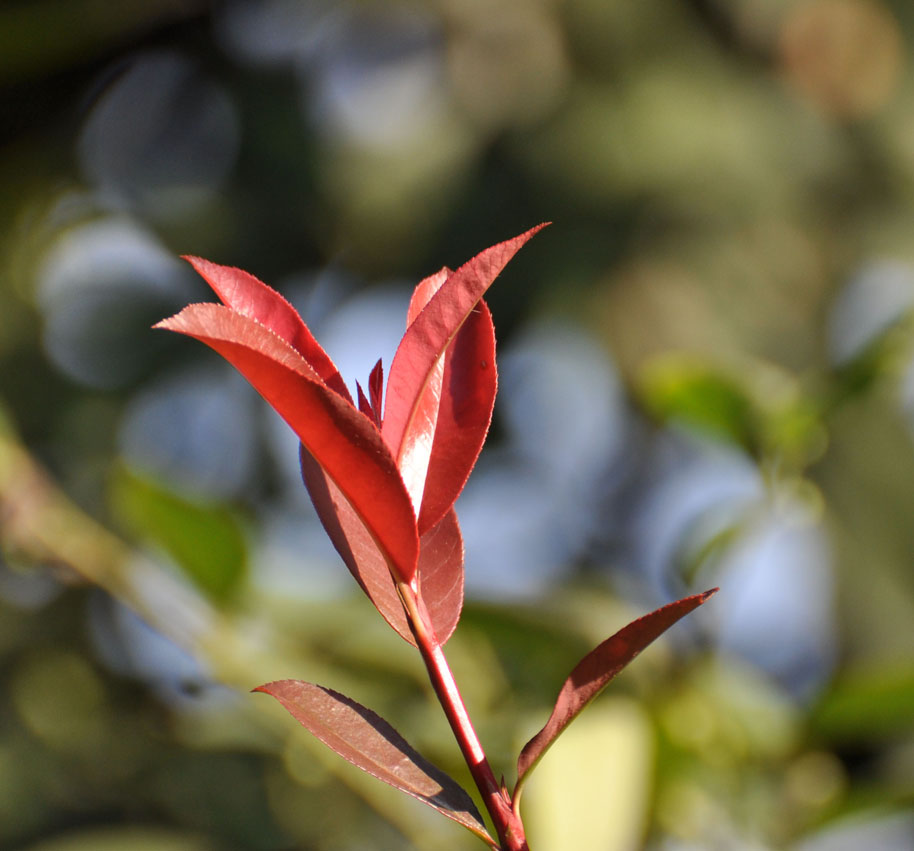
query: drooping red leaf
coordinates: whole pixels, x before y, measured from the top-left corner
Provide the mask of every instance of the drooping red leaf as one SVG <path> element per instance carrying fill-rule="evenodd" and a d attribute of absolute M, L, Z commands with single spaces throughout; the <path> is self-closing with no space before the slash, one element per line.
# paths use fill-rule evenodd
<path fill-rule="evenodd" d="M 715 588 L 700 594 L 687 597 L 662 607 L 630 623 L 601 644 L 581 660 L 563 684 L 552 713 L 546 725 L 525 745 L 520 754 L 517 767 L 518 779 L 515 794 L 520 789 L 525 778 L 560 734 L 606 686 L 616 675 L 646 647 L 681 618 L 702 604 L 719 590 Z"/>
<path fill-rule="evenodd" d="M 406 641 L 415 644 L 404 610 L 386 562 L 372 537 L 346 499 L 304 448 L 300 454 L 303 479 L 326 532 L 349 570 L 382 616 Z M 454 631 L 461 613 L 464 587 L 463 544 L 455 512 L 451 511 L 434 527 L 421 537 L 417 571 L 419 592 L 428 611 L 437 637 L 443 645 Z"/>
<path fill-rule="evenodd" d="M 349 762 L 387 784 L 414 797 L 465 827 L 491 845 L 495 844 L 470 796 L 458 783 L 415 751 L 391 725 L 378 715 L 355 701 L 333 690 L 302 681 L 282 680 L 263 685 L 253 690 L 273 696 L 307 729 L 321 741 Z"/>
<path fill-rule="evenodd" d="M 492 282 L 523 244 L 542 228 L 544 223 L 508 241 L 486 249 L 453 273 L 443 270 L 422 282 L 414 295 L 414 306 L 428 300 L 408 326 L 390 367 L 382 433 L 397 461 L 418 514 L 437 422 L 438 405 L 434 403 L 434 392 L 445 352 Z"/>
<path fill-rule="evenodd" d="M 412 507 L 392 457 L 375 426 L 349 402 L 323 384 L 303 357 L 284 340 L 257 321 L 216 304 L 192 305 L 156 326 L 192 336 L 207 344 L 234 365 L 293 429 L 303 444 L 345 496 L 401 578 L 408 583 L 414 577 L 418 558 L 418 539 Z"/>
<path fill-rule="evenodd" d="M 222 302 L 236 312 L 256 320 L 284 339 L 298 351 L 326 384 L 351 402 L 351 396 L 337 368 L 313 336 L 293 306 L 279 293 L 249 273 L 233 267 L 223 266 L 198 257 L 184 256 L 185 260 L 204 278 Z"/>

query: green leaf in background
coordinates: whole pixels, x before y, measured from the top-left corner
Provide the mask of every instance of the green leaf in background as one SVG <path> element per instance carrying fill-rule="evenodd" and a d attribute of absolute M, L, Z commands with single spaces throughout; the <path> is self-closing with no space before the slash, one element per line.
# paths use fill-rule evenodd
<path fill-rule="evenodd" d="M 635 390 L 645 410 L 662 423 L 677 422 L 714 438 L 738 445 L 757 458 L 775 458 L 789 467 L 800 471 L 821 456 L 827 444 L 827 433 L 821 418 L 821 407 L 806 394 L 800 381 L 769 363 L 748 361 L 738 372 L 706 361 L 691 353 L 675 352 L 656 356 L 641 369 Z"/>
<path fill-rule="evenodd" d="M 829 741 L 866 740 L 878 740 L 899 735 L 909 735 L 914 729 L 914 664 L 902 664 L 849 672 L 839 678 L 813 711 L 810 720 L 811 728 Z"/>
<path fill-rule="evenodd" d="M 910 311 L 905 311 L 889 324 L 874 335 L 851 356 L 837 365 L 834 371 L 825 402 L 832 408 L 845 402 L 862 396 L 871 390 L 880 379 L 903 372 L 910 361 L 914 326 L 914 314 Z"/>
<path fill-rule="evenodd" d="M 677 353 L 660 356 L 647 363 L 641 371 L 636 391 L 646 410 L 662 422 L 673 420 L 716 438 L 731 442 L 750 450 L 757 445 L 758 424 L 756 411 L 749 394 L 731 377 L 690 355 Z"/>
<path fill-rule="evenodd" d="M 114 515 L 133 535 L 164 550 L 180 567 L 192 582 L 213 599 L 223 601 L 230 598 L 246 574 L 247 562 L 246 546 L 240 522 L 232 512 L 223 506 L 202 501 L 192 501 L 152 481 L 122 467 L 111 477 L 110 500 Z"/>

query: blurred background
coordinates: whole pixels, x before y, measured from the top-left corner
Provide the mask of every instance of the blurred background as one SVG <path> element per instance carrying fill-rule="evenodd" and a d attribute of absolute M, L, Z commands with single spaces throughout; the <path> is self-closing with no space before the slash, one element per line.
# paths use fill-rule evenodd
<path fill-rule="evenodd" d="M 294 438 L 238 376 L 201 345 L 149 329 L 188 302 L 213 298 L 177 256 L 187 252 L 250 270 L 292 299 L 349 381 L 364 380 L 379 354 L 389 365 L 415 281 L 547 219 L 556 223 L 525 247 L 490 292 L 499 342 L 500 392 L 491 439 L 457 507 L 466 539 L 468 603 L 448 653 L 494 767 L 512 782 L 517 750 L 544 722 L 561 682 L 582 654 L 639 613 L 716 584 L 720 594 L 645 653 L 552 749 L 530 782 L 524 801 L 534 851 L 914 850 L 914 7 L 906 0 L 444 0 L 391 2 L 347 0 L 9 0 L 0 10 L 0 849 L 43 851 L 269 851 L 481 848 L 462 828 L 342 762 L 251 687 L 291 676 L 335 687 L 386 716 L 427 757 L 470 784 L 414 654 L 372 611 L 326 540 L 299 482 Z"/>

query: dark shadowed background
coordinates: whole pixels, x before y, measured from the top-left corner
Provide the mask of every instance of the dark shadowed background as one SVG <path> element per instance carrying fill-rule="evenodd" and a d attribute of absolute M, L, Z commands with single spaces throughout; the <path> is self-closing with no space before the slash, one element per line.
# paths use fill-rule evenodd
<path fill-rule="evenodd" d="M 534 851 L 911 851 L 914 839 L 914 6 L 906 0 L 437 0 L 422 3 L 343 0 L 7 0 L 0 13 L 0 850 L 35 851 L 364 851 L 482 847 L 459 827 L 345 764 L 251 687 L 278 677 L 300 677 L 341 690 L 383 714 L 423 753 L 466 783 L 467 776 L 412 651 L 373 612 L 326 540 L 298 479 L 295 438 L 245 383 L 203 346 L 149 328 L 156 320 L 210 294 L 177 255 L 188 253 L 248 269 L 292 299 L 349 381 L 364 381 L 378 355 L 389 365 L 415 282 L 546 219 L 554 222 L 514 259 L 489 295 L 499 339 L 500 394 L 491 439 L 457 507 L 467 542 L 468 604 L 448 653 L 496 770 L 512 781 L 517 750 L 543 723 L 563 678 L 583 653 L 640 612 L 716 584 L 723 590 L 626 670 L 545 758 L 524 798 Z"/>

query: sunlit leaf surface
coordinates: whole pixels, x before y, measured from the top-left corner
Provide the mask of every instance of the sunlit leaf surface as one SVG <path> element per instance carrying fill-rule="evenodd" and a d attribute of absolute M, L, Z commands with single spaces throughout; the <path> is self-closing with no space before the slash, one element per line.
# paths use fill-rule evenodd
<path fill-rule="evenodd" d="M 275 334 L 256 321 L 218 305 L 199 304 L 189 306 L 176 316 L 159 323 L 157 327 L 186 334 L 207 343 L 240 371 L 293 429 L 307 449 L 346 496 L 383 549 L 392 569 L 408 582 L 415 573 L 419 549 L 413 511 L 392 459 L 376 429 L 346 400 L 323 384 L 302 356 Z"/>
<path fill-rule="evenodd" d="M 545 225 L 540 225 L 519 236 L 485 250 L 446 277 L 407 329 L 390 367 L 382 433 L 403 468 L 405 481 L 424 480 L 424 465 L 428 464 L 438 419 L 434 396 L 430 399 L 426 395 L 429 388 L 436 387 L 444 354 L 488 288 L 517 251 Z M 485 356 L 477 358 L 469 373 L 454 372 L 452 381 L 463 381 L 472 387 L 479 381 L 490 383 L 487 372 L 491 366 Z M 475 460 L 478 448 L 473 452 L 474 439 L 469 442 L 470 458 L 460 465 L 468 472 Z M 473 398 L 474 392 L 456 387 L 453 395 Z M 467 475 L 458 473 L 459 486 L 452 496 L 455 500 Z M 486 429 L 491 413 L 482 403 L 483 418 Z M 421 502 L 416 485 L 410 490 L 414 503 Z M 438 278 L 422 289 L 433 290 Z M 428 522 L 437 522 L 435 515 L 429 511 Z M 437 506 L 443 500 L 439 495 L 433 504 Z"/>

